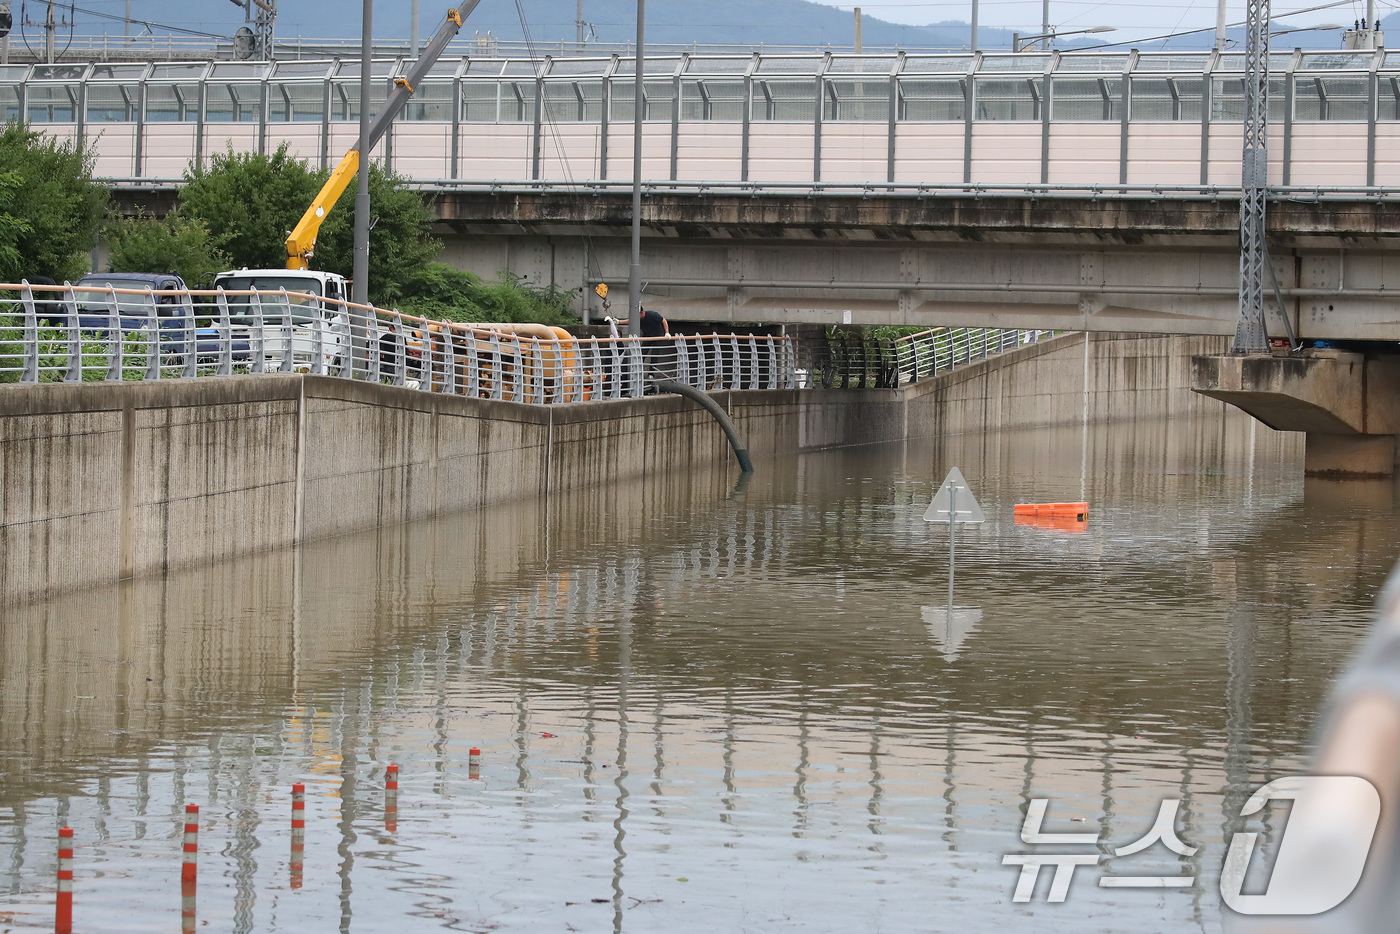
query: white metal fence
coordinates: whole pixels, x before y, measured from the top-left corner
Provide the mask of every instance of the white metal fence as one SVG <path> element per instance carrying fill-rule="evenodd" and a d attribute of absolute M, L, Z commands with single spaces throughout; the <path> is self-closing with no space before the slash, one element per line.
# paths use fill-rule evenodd
<path fill-rule="evenodd" d="M 434 392 L 539 404 L 640 397 L 652 379 L 674 379 L 702 389 L 780 389 L 796 387 L 796 360 L 791 341 L 782 337 L 740 334 L 616 339 L 573 336 L 563 329 L 540 325 L 451 323 L 294 292 L 224 291 L 165 291 L 27 285 L 0 285 L 0 382 L 148 381 L 230 375 L 296 372 L 370 381 Z"/>
<path fill-rule="evenodd" d="M 820 341 L 797 342 L 782 336 L 739 334 L 684 335 L 656 338 L 605 338 L 574 336 L 562 328 L 531 324 L 469 324 L 438 321 L 303 293 L 212 290 L 162 291 L 0 283 L 0 382 L 16 383 L 167 380 L 245 374 L 304 373 L 390 384 L 422 391 L 539 404 L 641 397 L 653 379 L 673 379 L 700 389 L 895 388 L 1042 338 L 1053 332 L 970 328 L 936 328 L 891 340 L 876 340 L 841 330 Z"/>

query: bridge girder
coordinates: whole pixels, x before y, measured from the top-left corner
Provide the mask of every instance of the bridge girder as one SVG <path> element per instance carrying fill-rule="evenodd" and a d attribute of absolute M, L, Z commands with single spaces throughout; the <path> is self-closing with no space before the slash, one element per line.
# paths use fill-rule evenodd
<path fill-rule="evenodd" d="M 643 299 L 676 320 L 814 323 L 852 323 L 979 326 L 1219 335 L 1234 335 L 1238 316 L 1239 192 L 1210 197 L 967 195 L 710 195 L 653 190 L 643 204 Z M 606 280 L 615 309 L 625 307 L 631 202 L 625 193 L 502 191 L 427 191 L 444 245 L 443 260 L 492 278 L 504 267 L 538 284 L 577 290 L 593 315 L 602 315 L 591 285 Z M 1391 201 L 1376 197 L 1304 197 L 1297 193 L 1270 202 L 1267 230 L 1271 259 L 1300 338 L 1400 340 L 1400 213 Z M 173 201 L 173 191 L 116 192 L 120 207 L 158 212 Z M 1275 309 L 1267 323 L 1270 335 L 1284 335 Z"/>
<path fill-rule="evenodd" d="M 1235 334 L 1239 310 L 1239 200 L 1231 199 L 897 198 L 712 198 L 657 195 L 644 208 L 644 302 L 674 319 L 752 322 L 950 325 L 1220 335 Z M 1400 216 L 1379 202 L 1322 200 L 1280 202 L 1269 212 L 1271 259 L 1296 330 L 1302 338 L 1400 339 Z M 488 275 L 505 266 L 534 280 L 584 290 L 605 280 L 621 308 L 626 284 L 625 209 L 607 197 L 454 194 L 438 207 L 450 259 Z M 1286 330 L 1275 306 L 1269 310 L 1268 332 L 1281 337 Z"/>

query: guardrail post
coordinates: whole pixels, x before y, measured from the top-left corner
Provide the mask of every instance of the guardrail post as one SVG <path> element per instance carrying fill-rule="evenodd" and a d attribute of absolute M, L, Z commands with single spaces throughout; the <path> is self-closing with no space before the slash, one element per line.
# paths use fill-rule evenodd
<path fill-rule="evenodd" d="M 289 298 L 284 287 L 281 291 L 281 324 L 280 331 L 282 338 L 281 356 L 278 368 L 279 373 L 293 373 L 293 328 L 292 315 Z"/>
<path fill-rule="evenodd" d="M 193 303 L 193 297 L 187 293 L 180 304 L 182 320 L 182 361 L 181 378 L 190 379 L 197 377 L 198 350 Z"/>
<path fill-rule="evenodd" d="M 160 365 L 161 331 L 157 301 L 152 289 L 148 287 L 146 296 L 149 303 L 146 309 L 147 324 L 149 329 L 147 337 L 147 358 L 144 379 L 154 381 L 160 380 Z"/>
<path fill-rule="evenodd" d="M 444 364 L 445 368 L 444 385 L 444 393 L 452 395 L 458 394 L 457 366 L 452 327 L 450 323 L 444 322 L 442 332 L 444 339 Z"/>
<path fill-rule="evenodd" d="M 468 326 L 467 333 L 467 394 L 473 398 L 479 398 L 481 390 L 480 365 L 480 358 L 477 347 L 476 331 Z"/>
<path fill-rule="evenodd" d="M 374 384 L 380 384 L 382 377 L 382 340 L 377 316 L 372 318 L 367 317 L 363 330 L 367 339 L 367 381 Z M 344 378 L 354 379 L 354 354 L 344 352 L 352 347 L 354 334 L 350 307 L 346 304 L 341 308 L 345 313 L 343 323 L 338 319 L 337 332 L 341 339 L 339 345 L 342 349 L 339 355 L 340 365 L 337 375 Z M 398 315 L 397 308 L 391 313 Z"/>
<path fill-rule="evenodd" d="M 676 367 L 676 379 L 689 385 L 694 385 L 690 377 L 689 359 L 686 346 L 686 339 L 682 336 L 677 336 L 674 340 Z"/>
<path fill-rule="evenodd" d="M 597 375 L 597 367 L 596 338 L 576 338 L 575 348 L 578 378 L 575 402 L 591 401 L 596 398 L 595 379 Z"/>
<path fill-rule="evenodd" d="M 218 358 L 215 375 L 227 377 L 232 375 L 233 349 L 233 338 L 227 298 L 223 288 L 219 286 L 216 296 L 217 322 L 215 326 L 218 351 Z"/>
<path fill-rule="evenodd" d="M 314 354 L 310 371 L 312 375 L 325 375 L 324 354 L 324 310 L 321 299 L 311 302 L 311 308 L 313 316 L 313 338 Z M 286 291 L 284 286 L 283 291 L 285 297 Z"/>
<path fill-rule="evenodd" d="M 536 339 L 516 338 L 523 357 L 528 345 L 533 350 L 534 370 L 534 385 L 530 396 L 536 404 L 544 404 L 546 400 L 545 385 L 546 377 L 545 356 L 548 351 L 547 346 L 544 341 Z"/>
<path fill-rule="evenodd" d="M 266 341 L 265 320 L 261 296 L 256 288 L 252 288 L 248 306 L 253 310 L 253 328 L 250 333 L 249 347 L 251 360 L 251 373 L 256 374 L 265 374 Z"/>
<path fill-rule="evenodd" d="M 419 389 L 431 392 L 436 376 L 434 339 L 425 319 L 419 322 L 421 338 Z"/>
<path fill-rule="evenodd" d="M 109 297 L 109 324 L 107 336 L 111 349 L 108 355 L 108 368 L 106 376 L 106 381 L 122 381 L 124 341 L 121 326 L 119 301 L 114 287 L 108 286 Z"/>
<path fill-rule="evenodd" d="M 519 342 L 523 354 L 529 348 L 532 352 L 534 383 L 531 393 L 531 400 L 537 404 L 543 404 L 548 400 L 545 388 L 547 376 L 546 355 L 552 352 L 551 346 L 542 340 L 520 338 Z"/>
<path fill-rule="evenodd" d="M 394 386 L 402 387 L 406 385 L 408 361 L 403 319 L 401 313 L 395 313 L 392 318 L 391 325 L 394 336 L 396 363 L 392 381 Z M 353 360 L 352 358 L 351 373 L 353 379 Z"/>
<path fill-rule="evenodd" d="M 39 363 L 37 318 L 32 291 L 27 280 L 23 280 L 23 286 L 21 290 L 21 301 L 24 311 L 23 336 L 22 341 L 23 359 L 20 383 L 33 384 L 38 382 Z"/>
<path fill-rule="evenodd" d="M 572 401 L 577 402 L 583 402 L 589 398 L 585 384 L 587 370 L 584 365 L 583 344 L 575 338 L 573 342 L 573 369 L 572 384 L 573 388 Z"/>
<path fill-rule="evenodd" d="M 504 363 L 502 347 L 499 337 L 499 332 L 492 331 L 490 339 L 493 359 L 493 368 L 491 384 L 491 398 L 497 400 L 503 399 Z"/>
<path fill-rule="evenodd" d="M 645 390 L 645 362 L 643 356 L 640 338 L 629 338 L 629 353 L 628 357 L 632 372 L 631 384 L 632 398 L 642 398 Z"/>
<path fill-rule="evenodd" d="M 67 349 L 67 356 L 64 382 L 80 382 L 82 378 L 82 354 L 81 335 L 75 291 L 70 283 L 65 281 L 64 286 L 66 291 L 62 300 L 65 308 L 65 325 Z"/>
<path fill-rule="evenodd" d="M 622 374 L 621 356 L 623 348 L 617 339 L 609 339 L 608 346 L 610 356 L 608 362 L 611 373 L 607 394 L 610 399 L 620 399 Z"/>

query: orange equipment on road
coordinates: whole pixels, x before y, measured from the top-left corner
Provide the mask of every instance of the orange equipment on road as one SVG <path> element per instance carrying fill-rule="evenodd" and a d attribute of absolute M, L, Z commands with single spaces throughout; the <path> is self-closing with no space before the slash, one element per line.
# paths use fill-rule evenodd
<path fill-rule="evenodd" d="M 1019 516 L 1030 516 L 1048 518 L 1072 518 L 1079 522 L 1087 521 L 1088 511 L 1088 505 L 1086 501 L 1076 503 L 1018 504 L 1014 506 L 1014 515 Z"/>
<path fill-rule="evenodd" d="M 1015 524 L 1048 531 L 1083 532 L 1087 529 L 1088 506 L 1086 502 L 1074 503 L 1018 504 L 1014 506 L 1014 520 Z"/>

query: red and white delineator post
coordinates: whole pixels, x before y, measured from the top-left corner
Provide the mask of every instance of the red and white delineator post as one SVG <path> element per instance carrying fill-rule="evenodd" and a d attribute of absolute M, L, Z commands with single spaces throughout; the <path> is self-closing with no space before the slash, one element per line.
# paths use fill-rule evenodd
<path fill-rule="evenodd" d="M 59 829 L 59 839 L 56 904 L 55 929 L 56 934 L 72 934 L 72 891 L 73 869 L 73 829 L 65 826 Z"/>

